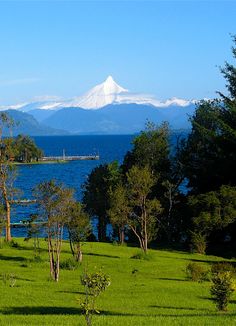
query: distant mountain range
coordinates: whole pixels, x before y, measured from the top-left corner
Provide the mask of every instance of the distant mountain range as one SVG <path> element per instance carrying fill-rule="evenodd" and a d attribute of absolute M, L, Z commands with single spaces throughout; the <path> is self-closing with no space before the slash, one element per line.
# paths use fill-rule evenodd
<path fill-rule="evenodd" d="M 67 131 L 63 130 L 57 130 L 57 129 L 46 126 L 40 123 L 30 114 L 11 109 L 11 110 L 2 111 L 6 113 L 14 120 L 14 126 L 13 126 L 11 131 L 13 136 L 20 134 L 35 136 L 52 135 L 66 135 L 70 134 Z M 4 136 L 8 136 L 9 132 L 6 129 L 2 131 Z"/>
<path fill-rule="evenodd" d="M 94 87 L 84 95 L 73 99 L 64 101 L 48 100 L 2 107 L 1 110 L 7 110 L 15 120 L 16 118 L 20 125 L 15 129 L 15 133 L 19 132 L 31 135 L 87 134 L 128 134 L 138 132 L 144 128 L 147 120 L 159 124 L 164 121 L 168 121 L 172 129 L 186 129 L 190 128 L 189 116 L 193 114 L 195 110 L 195 101 L 191 101 L 174 98 L 163 102 L 159 101 L 152 97 L 141 94 L 135 94 L 131 93 L 126 89 L 120 86 L 109 76 L 106 81 Z"/>

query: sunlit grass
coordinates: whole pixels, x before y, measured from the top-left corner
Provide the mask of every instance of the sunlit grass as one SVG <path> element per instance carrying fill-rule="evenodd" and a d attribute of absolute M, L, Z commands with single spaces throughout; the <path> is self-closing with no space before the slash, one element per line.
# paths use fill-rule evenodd
<path fill-rule="evenodd" d="M 46 242 L 41 239 L 42 254 L 41 252 L 42 262 L 34 262 L 33 247 L 33 242 L 25 242 L 21 239 L 15 239 L 20 244 L 19 248 L 12 248 L 4 246 L 0 251 L 0 275 L 13 275 L 16 283 L 11 287 L 10 281 L 5 282 L 0 279 L 0 289 L 1 293 L 0 300 L 0 325 L 86 325 L 79 309 L 78 299 L 83 295 L 83 289 L 80 283 L 80 275 L 85 268 L 92 272 L 95 268 L 100 268 L 111 277 L 111 285 L 99 298 L 97 304 L 101 314 L 94 317 L 94 325 L 139 326 L 164 325 L 236 325 L 235 305 L 232 299 L 228 313 L 218 313 L 209 295 L 210 282 L 197 283 L 186 280 L 185 267 L 190 261 L 195 260 L 209 267 L 212 262 L 223 260 L 216 257 L 190 254 L 182 252 L 173 252 L 161 250 L 150 250 L 151 260 L 130 259 L 137 254 L 138 248 L 122 247 L 100 243 L 88 243 L 84 245 L 84 261 L 82 266 L 75 270 L 61 270 L 59 284 L 49 280 L 49 269 Z M 71 257 L 68 243 L 63 243 L 62 261 Z"/>

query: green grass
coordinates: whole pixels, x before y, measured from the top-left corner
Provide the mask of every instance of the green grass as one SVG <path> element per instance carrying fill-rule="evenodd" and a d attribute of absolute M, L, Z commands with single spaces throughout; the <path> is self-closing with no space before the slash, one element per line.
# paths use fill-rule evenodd
<path fill-rule="evenodd" d="M 59 284 L 49 280 L 49 270 L 47 253 L 45 241 L 41 240 L 42 252 L 42 262 L 34 262 L 33 255 L 32 242 L 25 242 L 21 239 L 15 239 L 20 244 L 19 248 L 3 247 L 0 251 L 0 275 L 14 273 L 16 280 L 14 287 L 10 287 L 9 282 L 0 281 L 0 325 L 66 325 L 70 326 L 77 325 L 85 325 L 84 317 L 81 315 L 77 299 L 82 298 L 84 290 L 80 284 L 80 276 L 84 267 L 90 271 L 102 267 L 104 272 L 111 276 L 111 286 L 99 297 L 97 305 L 102 314 L 94 316 L 94 325 L 99 326 L 121 326 L 192 325 L 236 325 L 235 297 L 233 297 L 227 313 L 218 313 L 209 293 L 210 282 L 197 283 L 186 280 L 185 267 L 191 261 L 197 261 L 207 266 L 216 261 L 222 261 L 220 257 L 198 255 L 181 252 L 158 250 L 150 250 L 151 260 L 142 260 L 129 258 L 139 253 L 137 248 L 123 247 L 100 243 L 88 243 L 84 245 L 84 261 L 82 266 L 75 270 L 61 270 Z M 63 243 L 62 261 L 71 257 L 68 243 Z"/>

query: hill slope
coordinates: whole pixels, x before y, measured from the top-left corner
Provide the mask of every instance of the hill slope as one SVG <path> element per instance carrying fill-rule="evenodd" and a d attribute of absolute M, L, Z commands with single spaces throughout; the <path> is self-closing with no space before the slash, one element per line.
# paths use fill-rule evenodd
<path fill-rule="evenodd" d="M 53 127 L 49 127 L 44 125 L 40 123 L 31 115 L 17 110 L 11 110 L 13 109 L 5 111 L 1 111 L 7 113 L 14 121 L 15 125 L 12 129 L 13 136 L 20 134 L 31 135 L 31 136 L 52 135 L 64 135 L 68 134 L 68 132 L 64 130 L 54 129 Z M 7 135 L 6 129 L 3 134 Z"/>

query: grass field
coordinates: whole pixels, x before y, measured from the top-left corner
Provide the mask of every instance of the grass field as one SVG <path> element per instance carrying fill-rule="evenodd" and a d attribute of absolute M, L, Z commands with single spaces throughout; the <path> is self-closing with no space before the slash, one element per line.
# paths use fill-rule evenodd
<path fill-rule="evenodd" d="M 84 245 L 84 264 L 76 270 L 61 270 L 59 284 L 49 280 L 49 268 L 45 241 L 41 240 L 43 262 L 34 262 L 33 257 L 33 242 L 25 242 L 21 239 L 15 239 L 19 244 L 19 248 L 4 247 L 0 249 L 0 273 L 1 277 L 0 284 L 0 325 L 66 325 L 70 326 L 77 325 L 85 325 L 84 318 L 81 314 L 77 299 L 82 298 L 84 290 L 80 284 L 80 275 L 85 267 L 90 271 L 102 267 L 104 272 L 111 276 L 111 285 L 98 299 L 97 305 L 101 313 L 95 316 L 93 321 L 95 326 L 108 325 L 120 326 L 193 325 L 236 325 L 236 303 L 233 296 L 227 313 L 218 313 L 209 293 L 210 282 L 199 283 L 186 280 L 185 271 L 186 264 L 191 261 L 197 261 L 210 267 L 211 263 L 222 260 L 218 257 L 197 255 L 180 252 L 173 252 L 161 250 L 149 250 L 152 257 L 151 261 L 133 259 L 129 258 L 138 252 L 137 248 L 123 247 L 100 243 L 88 243 Z M 62 261 L 71 257 L 68 243 L 63 243 Z M 9 283 L 2 280 L 6 274 L 13 274 L 16 281 L 12 288 Z"/>

